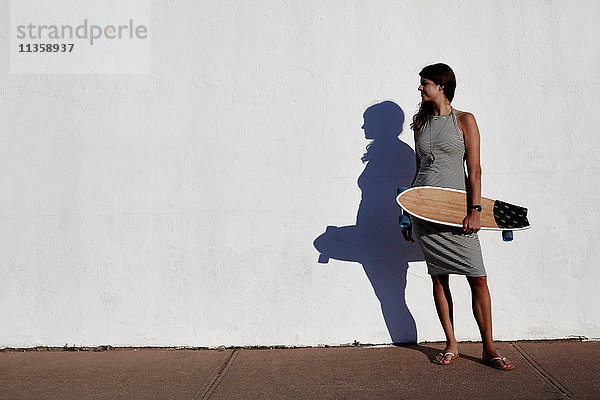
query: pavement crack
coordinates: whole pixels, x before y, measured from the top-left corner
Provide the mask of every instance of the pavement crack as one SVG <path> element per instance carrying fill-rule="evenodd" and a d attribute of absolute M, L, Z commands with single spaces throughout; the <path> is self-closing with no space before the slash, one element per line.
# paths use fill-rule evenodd
<path fill-rule="evenodd" d="M 238 349 L 234 349 L 228 354 L 224 357 L 222 361 L 217 367 L 205 384 L 201 388 L 191 400 L 208 400 L 212 395 L 230 367 L 240 351 Z"/>
<path fill-rule="evenodd" d="M 533 367 L 542 377 L 548 383 L 553 387 L 560 391 L 567 399 L 571 399 L 573 395 L 570 390 L 549 372 L 545 369 L 531 356 L 518 344 L 511 343 L 511 346 Z"/>

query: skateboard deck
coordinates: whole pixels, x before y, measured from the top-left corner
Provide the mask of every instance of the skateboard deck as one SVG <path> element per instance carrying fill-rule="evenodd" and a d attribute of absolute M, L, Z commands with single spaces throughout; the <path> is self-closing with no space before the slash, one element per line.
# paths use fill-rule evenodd
<path fill-rule="evenodd" d="M 462 227 L 463 220 L 468 213 L 466 192 L 460 190 L 436 187 L 424 186 L 420 187 L 399 189 L 399 193 L 396 199 L 404 211 L 420 219 L 449 226 Z M 527 217 L 527 208 L 497 200 L 481 197 L 481 230 L 512 231 L 528 229 L 530 225 Z"/>

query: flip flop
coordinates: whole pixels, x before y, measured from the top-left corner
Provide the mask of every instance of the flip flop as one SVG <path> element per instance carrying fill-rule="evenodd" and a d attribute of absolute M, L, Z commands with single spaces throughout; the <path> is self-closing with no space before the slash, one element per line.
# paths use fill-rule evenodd
<path fill-rule="evenodd" d="M 440 352 L 438 355 L 438 356 L 442 356 L 442 360 L 440 361 L 439 361 L 434 358 L 432 361 L 434 363 L 440 365 L 450 365 L 453 361 L 454 359 L 459 357 L 459 354 L 455 354 L 451 352 L 448 352 L 444 353 Z M 445 360 L 447 355 L 451 355 L 452 356 L 450 360 L 447 362 L 445 363 L 441 361 Z"/>
<path fill-rule="evenodd" d="M 507 365 L 507 359 L 504 357 L 496 357 L 486 360 L 482 360 L 483 364 L 484 364 L 491 367 L 495 369 L 502 370 L 506 371 L 514 369 L 515 366 L 511 364 L 512 365 Z M 499 366 L 498 363 L 494 362 L 498 360 L 502 361 L 502 366 Z"/>

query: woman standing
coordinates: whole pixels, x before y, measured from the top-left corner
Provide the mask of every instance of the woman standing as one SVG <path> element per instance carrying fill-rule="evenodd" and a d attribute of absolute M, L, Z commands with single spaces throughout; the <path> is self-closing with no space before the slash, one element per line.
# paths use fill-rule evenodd
<path fill-rule="evenodd" d="M 419 111 L 414 115 L 411 127 L 414 131 L 415 137 L 417 171 L 412 186 L 437 186 L 467 191 L 468 212 L 463 221 L 463 229 L 458 229 L 411 218 L 415 233 L 424 255 L 433 283 L 433 292 L 436 309 L 446 337 L 446 348 L 433 361 L 444 366 L 450 364 L 459 354 L 453 326 L 453 306 L 449 283 L 449 274 L 465 275 L 471 288 L 473 312 L 481 333 L 483 345 L 482 361 L 489 366 L 503 370 L 509 370 L 514 368 L 510 361 L 500 355 L 493 343 L 492 330 L 491 303 L 486 274 L 477 233 L 480 228 L 481 194 L 480 139 L 475 117 L 470 113 L 455 110 L 451 105 L 456 85 L 454 73 L 450 67 L 441 63 L 425 67 L 420 73 L 421 79 L 419 89 L 422 100 Z M 403 231 L 404 237 L 409 242 L 414 242 L 410 229 Z M 466 160 L 467 174 L 464 166 Z"/>

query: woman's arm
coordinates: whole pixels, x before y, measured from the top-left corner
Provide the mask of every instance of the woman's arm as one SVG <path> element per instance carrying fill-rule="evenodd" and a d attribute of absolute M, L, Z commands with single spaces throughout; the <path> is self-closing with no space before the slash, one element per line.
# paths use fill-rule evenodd
<path fill-rule="evenodd" d="M 468 206 L 477 205 L 481 205 L 481 175 L 482 173 L 480 161 L 480 136 L 477 124 L 474 116 L 470 113 L 464 113 L 461 119 L 461 129 L 464 137 L 466 153 L 465 158 L 467 165 L 467 173 L 468 177 L 467 186 L 467 196 Z M 469 208 L 468 213 L 463 222 L 463 228 L 466 233 L 473 233 L 479 231 L 481 227 L 480 218 L 480 212 L 473 209 Z"/>

